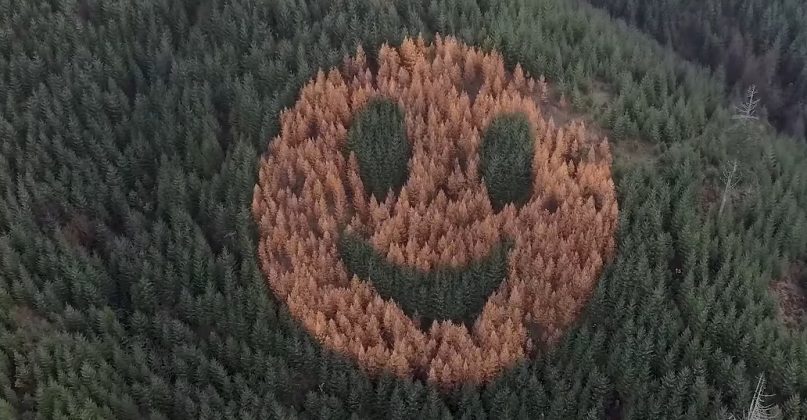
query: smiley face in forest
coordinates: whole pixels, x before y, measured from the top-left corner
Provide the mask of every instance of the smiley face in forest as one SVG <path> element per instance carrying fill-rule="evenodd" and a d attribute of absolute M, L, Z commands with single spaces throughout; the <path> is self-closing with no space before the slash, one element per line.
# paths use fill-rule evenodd
<path fill-rule="evenodd" d="M 320 74 L 303 88 L 296 104 L 281 115 L 281 129 L 262 162 L 252 208 L 260 233 L 258 255 L 271 289 L 301 324 L 326 347 L 354 358 L 370 374 L 388 371 L 397 375 L 420 377 L 444 386 L 484 382 L 533 352 L 536 346 L 554 343 L 575 320 L 590 296 L 605 263 L 613 255 L 617 210 L 607 142 L 587 133 L 581 122 L 559 127 L 542 114 L 539 103 L 548 95 L 545 83 L 527 78 L 518 66 L 512 73 L 506 71 L 500 54 L 486 54 L 450 38 L 438 38 L 430 45 L 407 38 L 399 49 L 383 46 L 377 54 L 376 66 L 369 66 L 361 49 L 339 69 Z"/>

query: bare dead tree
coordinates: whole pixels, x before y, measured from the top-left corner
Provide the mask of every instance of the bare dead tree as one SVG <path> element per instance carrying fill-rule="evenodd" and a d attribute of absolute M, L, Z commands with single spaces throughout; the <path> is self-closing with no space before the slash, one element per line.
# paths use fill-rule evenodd
<path fill-rule="evenodd" d="M 737 166 L 738 164 L 736 160 L 733 160 L 730 165 L 730 167 L 724 170 L 722 178 L 724 183 L 724 190 L 722 194 L 720 208 L 719 206 L 718 216 L 722 215 L 725 206 L 728 199 L 732 194 L 738 182 L 737 177 Z"/>
<path fill-rule="evenodd" d="M 757 107 L 760 101 L 757 97 L 757 89 L 755 85 L 750 85 L 746 91 L 745 100 L 739 105 L 735 106 L 735 113 L 732 118 L 744 122 L 758 119 L 758 116 L 756 115 Z"/>
<path fill-rule="evenodd" d="M 765 381 L 763 377 L 760 375 L 751 403 L 742 420 L 771 420 L 779 417 L 778 408 L 772 405 L 766 405 L 763 400 L 772 395 L 764 394 Z M 739 420 L 733 415 L 729 416 L 729 420 Z"/>

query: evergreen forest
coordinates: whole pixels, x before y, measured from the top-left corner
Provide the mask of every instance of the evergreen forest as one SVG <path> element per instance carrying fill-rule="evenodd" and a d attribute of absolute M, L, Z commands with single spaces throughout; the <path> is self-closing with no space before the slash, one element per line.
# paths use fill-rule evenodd
<path fill-rule="evenodd" d="M 807 419 L 807 42 L 807 5 L 797 0 L 81 0 L 0 0 L 0 419 L 758 419 Z"/>
<path fill-rule="evenodd" d="M 591 4 L 606 9 L 614 16 L 625 20 L 674 50 L 683 57 L 713 69 L 717 77 L 721 79 L 730 93 L 743 94 L 748 86 L 755 86 L 770 123 L 779 130 L 802 139 L 807 138 L 807 42 L 807 11 L 799 0 L 787 1 L 664 0 L 647 2 L 628 0 L 591 0 Z"/>

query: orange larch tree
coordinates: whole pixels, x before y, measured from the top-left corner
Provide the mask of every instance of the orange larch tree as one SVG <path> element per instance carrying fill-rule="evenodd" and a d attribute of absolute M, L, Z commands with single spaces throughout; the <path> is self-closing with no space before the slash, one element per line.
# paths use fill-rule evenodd
<path fill-rule="evenodd" d="M 591 133 L 580 121 L 558 126 L 540 110 L 549 93 L 544 78 L 532 79 L 518 65 L 509 73 L 500 54 L 483 52 L 451 38 L 436 37 L 431 45 L 420 39 L 405 39 L 399 48 L 383 45 L 377 55 L 378 70 L 373 74 L 361 47 L 337 69 L 319 73 L 301 91 L 296 105 L 280 114 L 280 132 L 262 161 L 251 207 L 260 235 L 258 251 L 261 267 L 273 292 L 312 335 L 331 349 L 351 356 L 369 373 L 388 371 L 400 376 L 418 375 L 444 386 L 484 382 L 532 352 L 533 343 L 551 344 L 573 323 L 590 296 L 605 263 L 612 257 L 618 209 L 610 168 L 611 159 L 607 141 Z M 344 230 L 360 235 L 391 263 L 427 271 L 447 267 L 462 268 L 480 259 L 505 240 L 512 243 L 507 260 L 507 277 L 491 296 L 472 326 L 445 321 L 424 325 L 406 315 L 393 299 L 382 299 L 368 280 L 349 275 L 337 247 Z M 372 98 L 391 98 L 403 109 L 406 135 L 412 149 L 408 178 L 397 194 L 388 194 L 382 203 L 367 194 L 355 154 L 344 152 L 352 120 Z M 482 134 L 495 116 L 516 112 L 528 121 L 534 141 L 532 153 L 532 194 L 525 203 L 495 211 L 479 172 Z M 544 334 L 531 338 L 526 324 L 538 324 Z"/>

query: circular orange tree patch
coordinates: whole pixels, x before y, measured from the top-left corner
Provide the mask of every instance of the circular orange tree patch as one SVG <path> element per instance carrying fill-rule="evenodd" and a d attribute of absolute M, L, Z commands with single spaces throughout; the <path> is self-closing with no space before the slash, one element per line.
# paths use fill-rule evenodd
<path fill-rule="evenodd" d="M 361 49 L 339 69 L 321 72 L 303 88 L 296 105 L 281 114 L 281 129 L 262 162 L 251 208 L 261 234 L 258 251 L 262 269 L 274 293 L 311 334 L 332 350 L 351 356 L 371 375 L 385 370 L 400 376 L 417 376 L 442 385 L 485 382 L 530 353 L 537 343 L 551 344 L 573 323 L 590 296 L 605 263 L 614 253 L 614 233 L 618 214 L 607 142 L 587 132 L 580 121 L 557 127 L 538 107 L 547 95 L 546 83 L 527 78 L 519 67 L 506 72 L 502 56 L 466 46 L 452 38 L 437 38 L 433 44 L 407 39 L 400 48 L 381 47 L 375 65 L 370 65 Z"/>

